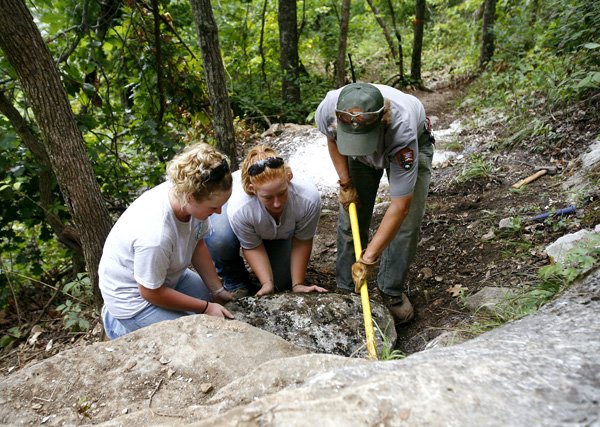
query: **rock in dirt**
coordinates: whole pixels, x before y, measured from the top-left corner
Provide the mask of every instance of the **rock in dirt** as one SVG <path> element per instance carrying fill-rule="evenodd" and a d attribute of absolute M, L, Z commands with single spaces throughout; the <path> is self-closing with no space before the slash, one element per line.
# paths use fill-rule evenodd
<path fill-rule="evenodd" d="M 365 329 L 363 313 L 360 296 L 352 294 L 326 293 L 281 293 L 262 297 L 246 297 L 229 303 L 225 306 L 234 314 L 237 319 L 275 334 L 311 352 L 358 357 L 367 357 L 368 353 L 365 343 Z M 379 354 L 383 351 L 384 342 L 392 349 L 396 341 L 396 333 L 392 317 L 388 309 L 378 302 L 371 301 L 370 305 Z"/>
<path fill-rule="evenodd" d="M 597 188 L 597 182 L 594 181 L 594 177 L 600 169 L 600 139 L 596 139 L 595 141 L 591 142 L 587 151 L 581 155 L 575 163 L 578 166 L 573 166 L 574 172 L 563 184 L 564 189 L 576 195 L 576 194 L 590 189 Z"/>
<path fill-rule="evenodd" d="M 466 307 L 473 312 L 482 312 L 492 314 L 497 312 L 496 306 L 502 302 L 506 298 L 515 293 L 512 289 L 499 287 L 490 287 L 486 286 L 476 293 L 467 297 L 465 304 Z"/>
<path fill-rule="evenodd" d="M 580 230 L 574 233 L 568 234 L 561 237 L 547 247 L 545 248 L 545 252 L 553 263 L 560 263 L 564 262 L 570 250 L 577 246 L 577 245 L 584 244 L 591 241 L 595 236 L 600 236 L 600 224 L 598 224 L 593 231 L 585 229 Z"/>

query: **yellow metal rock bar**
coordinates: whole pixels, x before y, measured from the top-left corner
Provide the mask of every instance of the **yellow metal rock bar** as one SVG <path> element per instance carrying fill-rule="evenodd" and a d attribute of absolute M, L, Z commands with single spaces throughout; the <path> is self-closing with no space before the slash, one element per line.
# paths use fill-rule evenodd
<path fill-rule="evenodd" d="M 371 314 L 370 302 L 369 299 L 367 282 L 365 279 L 360 287 L 361 303 L 362 303 L 363 315 L 368 353 L 370 359 L 378 359 L 376 348 L 374 332 Z M 357 214 L 355 203 L 351 203 L 349 207 L 349 214 L 353 238 L 356 261 L 360 258 L 362 250 L 359 229 Z"/>

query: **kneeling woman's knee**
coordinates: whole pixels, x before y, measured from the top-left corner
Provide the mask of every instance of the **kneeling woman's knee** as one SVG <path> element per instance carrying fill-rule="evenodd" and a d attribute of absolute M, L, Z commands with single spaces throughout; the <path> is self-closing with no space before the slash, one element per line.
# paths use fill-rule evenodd
<path fill-rule="evenodd" d="M 105 307 L 103 307 L 102 314 L 102 319 L 105 332 L 106 336 L 111 340 L 118 338 L 128 333 L 127 329 L 122 325 L 120 321 L 112 316 Z"/>

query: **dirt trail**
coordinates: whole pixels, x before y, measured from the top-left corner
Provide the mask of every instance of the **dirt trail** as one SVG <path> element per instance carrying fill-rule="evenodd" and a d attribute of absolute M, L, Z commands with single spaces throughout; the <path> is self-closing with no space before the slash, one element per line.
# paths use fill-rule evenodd
<path fill-rule="evenodd" d="M 561 208 L 569 202 L 561 184 L 565 176 L 546 176 L 519 192 L 511 191 L 511 185 L 520 179 L 537 165 L 554 163 L 565 170 L 568 158 L 558 162 L 552 159 L 552 152 L 533 153 L 516 150 L 502 154 L 490 149 L 498 138 L 498 125 L 491 125 L 472 131 L 460 131 L 455 139 L 465 147 L 463 158 L 433 170 L 426 215 L 422 227 L 422 239 L 410 271 L 406 291 L 415 307 L 416 319 L 408 325 L 398 328 L 398 339 L 396 348 L 408 354 L 423 350 L 426 344 L 445 331 L 461 332 L 468 337 L 478 329 L 471 326 L 478 320 L 464 307 L 463 298 L 477 292 L 486 286 L 501 287 L 519 290 L 536 281 L 537 270 L 549 262 L 542 249 L 560 236 L 583 227 L 593 227 L 598 221 L 598 216 L 586 216 L 583 210 L 578 211 L 578 217 L 561 222 L 555 221 L 531 224 L 515 235 L 499 235 L 498 226 L 500 219 L 520 214 L 525 215 Z M 335 288 L 335 231 L 337 216 L 336 199 L 325 201 L 324 210 L 332 213 L 323 215 L 319 228 L 309 278 L 330 289 Z M 428 116 L 435 117 L 434 129 L 444 129 L 454 121 L 467 119 L 456 105 L 462 93 L 461 89 L 443 89 L 430 92 L 413 92 L 424 103 Z M 455 179 L 467 168 L 473 155 L 483 158 L 489 168 L 484 176 L 465 182 L 459 182 Z M 379 298 L 375 285 L 370 283 L 370 297 Z M 374 217 L 374 223 L 379 224 L 382 213 Z M 594 210 L 593 204 L 585 209 L 589 212 Z"/>

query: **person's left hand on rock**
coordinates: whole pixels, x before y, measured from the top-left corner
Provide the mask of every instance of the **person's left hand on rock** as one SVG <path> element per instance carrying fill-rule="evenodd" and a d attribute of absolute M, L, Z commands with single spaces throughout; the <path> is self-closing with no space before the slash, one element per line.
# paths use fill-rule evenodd
<path fill-rule="evenodd" d="M 302 283 L 297 283 L 292 286 L 292 291 L 295 293 L 303 293 L 316 292 L 320 293 L 324 292 L 328 292 L 328 290 L 322 287 L 315 285 L 306 285 Z"/>

